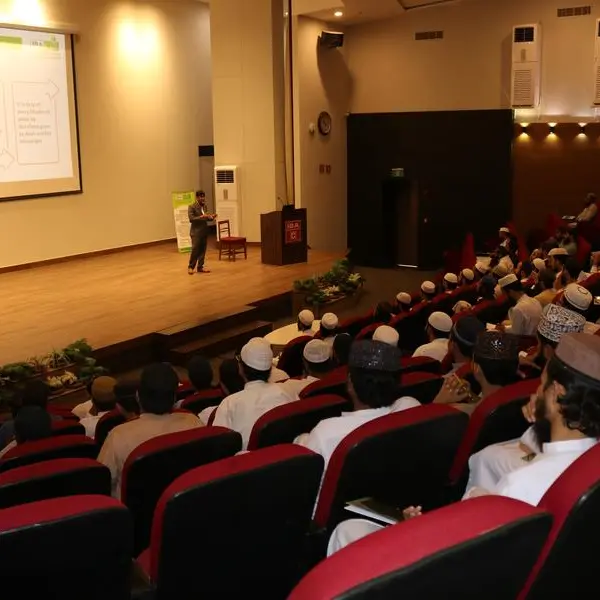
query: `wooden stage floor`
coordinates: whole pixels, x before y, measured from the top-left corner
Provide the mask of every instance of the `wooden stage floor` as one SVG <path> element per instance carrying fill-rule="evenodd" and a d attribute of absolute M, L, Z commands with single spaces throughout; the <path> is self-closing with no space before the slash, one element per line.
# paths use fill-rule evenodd
<path fill-rule="evenodd" d="M 208 251 L 206 264 L 212 273 L 191 276 L 187 274 L 188 255 L 179 254 L 174 244 L 166 243 L 154 246 L 42 266 L 0 274 L 0 365 L 25 359 L 66 345 L 79 338 L 87 338 L 94 348 L 99 348 L 199 318 L 204 319 L 290 290 L 294 280 L 327 271 L 338 255 L 309 251 L 309 263 L 282 267 L 263 265 L 260 261 L 260 248 L 249 248 L 248 260 L 218 262 L 218 254 L 213 248 Z"/>

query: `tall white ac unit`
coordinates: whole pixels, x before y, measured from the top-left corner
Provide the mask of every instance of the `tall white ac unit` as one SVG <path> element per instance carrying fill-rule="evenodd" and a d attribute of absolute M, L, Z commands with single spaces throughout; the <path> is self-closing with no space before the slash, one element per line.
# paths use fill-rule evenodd
<path fill-rule="evenodd" d="M 596 20 L 595 41 L 594 70 L 594 95 L 593 102 L 594 106 L 600 106 L 600 19 Z"/>
<path fill-rule="evenodd" d="M 215 209 L 218 215 L 218 221 L 223 221 L 228 220 L 230 224 L 230 234 L 233 236 L 238 236 L 242 234 L 241 229 L 241 191 L 239 179 L 239 170 L 237 166 L 216 166 L 214 170 L 215 182 Z"/>
<path fill-rule="evenodd" d="M 515 108 L 534 108 L 538 106 L 540 99 L 541 59 L 541 28 L 539 24 L 523 25 L 513 27 L 511 86 L 511 105 Z"/>

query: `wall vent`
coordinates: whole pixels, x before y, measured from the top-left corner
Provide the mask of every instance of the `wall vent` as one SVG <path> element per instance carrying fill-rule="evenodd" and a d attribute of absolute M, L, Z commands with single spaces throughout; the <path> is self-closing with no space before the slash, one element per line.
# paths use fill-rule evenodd
<path fill-rule="evenodd" d="M 557 9 L 557 17 L 561 18 L 564 17 L 570 17 L 591 15 L 591 8 L 593 8 L 590 5 L 586 6 L 581 6 L 575 7 L 561 8 Z"/>
<path fill-rule="evenodd" d="M 512 61 L 511 80 L 511 104 L 513 108 L 533 108 L 538 106 L 540 97 L 541 53 L 541 29 L 539 24 L 523 25 L 513 27 Z"/>
<path fill-rule="evenodd" d="M 435 40 L 444 39 L 444 31 L 425 31 L 423 32 L 415 32 L 415 41 Z"/>
<path fill-rule="evenodd" d="M 216 184 L 235 184 L 235 171 L 232 169 L 220 169 L 216 171 Z"/>

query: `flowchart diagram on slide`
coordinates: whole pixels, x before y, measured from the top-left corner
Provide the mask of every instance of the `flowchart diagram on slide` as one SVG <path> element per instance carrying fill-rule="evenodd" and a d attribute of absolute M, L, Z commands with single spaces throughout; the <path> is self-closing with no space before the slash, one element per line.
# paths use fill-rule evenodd
<path fill-rule="evenodd" d="M 0 183 L 65 178 L 73 175 L 69 110 L 69 94 L 64 42 L 51 34 L 40 32 L 16 32 L 0 28 Z"/>

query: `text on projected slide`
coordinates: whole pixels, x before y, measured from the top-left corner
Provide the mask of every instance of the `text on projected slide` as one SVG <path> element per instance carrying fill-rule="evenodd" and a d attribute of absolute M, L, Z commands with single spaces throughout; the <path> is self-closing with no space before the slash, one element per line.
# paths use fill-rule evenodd
<path fill-rule="evenodd" d="M 68 78 L 66 64 L 65 35 L 33 31 L 18 31 L 0 28 L 0 183 L 69 178 L 73 176 L 73 168 L 69 111 Z"/>

